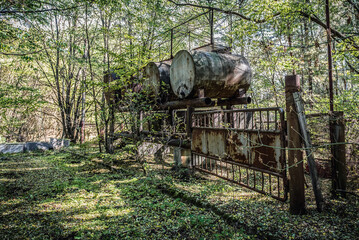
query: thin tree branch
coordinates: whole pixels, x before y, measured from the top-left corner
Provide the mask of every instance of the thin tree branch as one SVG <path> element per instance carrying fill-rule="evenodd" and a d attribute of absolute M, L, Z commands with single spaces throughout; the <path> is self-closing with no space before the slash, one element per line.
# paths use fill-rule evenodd
<path fill-rule="evenodd" d="M 318 18 L 302 11 L 299 11 L 300 15 L 304 17 L 326 29 L 327 27 L 325 23 L 323 22 Z M 336 30 L 332 28 L 331 29 L 331 33 L 335 36 L 343 40 L 347 38 L 347 37 L 343 35 L 343 34 Z"/>
<path fill-rule="evenodd" d="M 24 56 L 38 53 L 43 51 L 46 49 L 40 49 L 42 50 L 35 51 L 24 53 L 10 53 L 0 52 L 0 54 L 8 56 Z"/>
<path fill-rule="evenodd" d="M 187 3 L 176 3 L 176 2 L 172 0 L 167 0 L 170 2 L 176 5 L 177 6 L 190 6 L 198 8 L 207 9 L 212 10 L 212 9 L 223 13 L 235 15 L 245 20 L 250 21 L 257 23 L 263 23 L 267 21 L 269 19 L 254 19 L 246 16 L 237 12 L 236 12 L 229 10 L 224 10 L 219 8 L 206 6 L 199 5 L 195 4 Z M 274 17 L 280 15 L 280 13 L 276 13 L 271 16 L 272 17 Z"/>
<path fill-rule="evenodd" d="M 64 11 L 74 9 L 82 6 L 82 5 L 80 6 L 74 6 L 67 8 L 62 9 L 60 8 L 43 9 L 39 10 L 29 10 L 25 11 L 17 10 L 2 10 L 1 9 L 0 14 L 11 14 L 22 13 L 26 14 L 35 13 L 40 13 L 54 11 Z"/>
<path fill-rule="evenodd" d="M 359 71 L 354 68 L 346 59 L 345 61 L 346 63 L 352 71 L 353 71 L 357 74 L 359 74 Z"/>
<path fill-rule="evenodd" d="M 353 1 L 349 0 L 346 1 L 349 3 L 359 12 L 359 6 L 356 5 Z"/>
<path fill-rule="evenodd" d="M 188 3 L 176 3 L 176 2 L 172 0 L 167 0 L 170 2 L 178 6 L 190 6 L 198 8 L 207 9 L 211 10 L 212 9 L 223 13 L 235 15 L 245 20 L 250 21 L 257 23 L 263 23 L 267 21 L 269 19 L 254 19 L 243 15 L 237 12 L 232 11 L 228 10 L 224 10 L 219 8 L 199 5 Z M 326 29 L 327 27 L 325 23 L 321 21 L 318 17 L 314 16 L 302 11 L 297 12 L 303 17 L 304 17 Z M 359 47 L 354 41 L 350 39 L 340 32 L 332 28 L 331 27 L 331 32 L 333 36 L 338 38 L 342 40 L 348 40 L 351 45 L 357 49 L 359 49 Z M 276 13 L 271 16 L 271 17 L 275 17 L 280 15 L 280 13 Z"/>

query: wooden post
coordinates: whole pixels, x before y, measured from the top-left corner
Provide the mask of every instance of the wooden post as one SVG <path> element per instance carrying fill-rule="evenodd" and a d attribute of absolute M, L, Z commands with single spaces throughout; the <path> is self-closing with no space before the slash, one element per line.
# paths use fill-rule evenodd
<path fill-rule="evenodd" d="M 295 100 L 296 109 L 299 119 L 299 123 L 303 140 L 304 140 L 304 145 L 306 150 L 307 160 L 309 168 L 309 172 L 311 177 L 313 189 L 316 201 L 317 209 L 320 213 L 322 211 L 323 203 L 323 198 L 321 190 L 320 181 L 318 177 L 315 161 L 313 154 L 313 149 L 309 133 L 307 129 L 307 125 L 305 115 L 303 101 L 301 97 L 300 92 L 294 92 L 293 94 L 294 102 Z"/>
<path fill-rule="evenodd" d="M 300 132 L 299 125 L 298 117 L 293 97 L 293 92 L 300 92 L 300 79 L 298 75 L 285 76 L 286 109 L 287 118 L 288 140 L 288 155 L 289 177 L 290 206 L 290 214 L 304 214 L 305 212 L 304 178 L 303 159 L 303 155 L 301 149 L 302 145 Z"/>
<path fill-rule="evenodd" d="M 333 197 L 337 197 L 337 191 L 339 188 L 343 197 L 345 197 L 346 186 L 347 176 L 346 164 L 345 149 L 345 127 L 344 123 L 343 112 L 333 112 L 330 116 L 331 145 L 331 149 L 332 157 L 331 161 L 332 171 L 332 193 Z"/>

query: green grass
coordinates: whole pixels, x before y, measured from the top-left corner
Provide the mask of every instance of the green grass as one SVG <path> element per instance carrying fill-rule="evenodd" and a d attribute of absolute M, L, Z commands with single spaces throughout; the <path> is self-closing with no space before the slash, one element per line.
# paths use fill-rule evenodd
<path fill-rule="evenodd" d="M 302 216 L 293 216 L 288 213 L 289 205 L 222 180 L 197 173 L 189 176 L 185 170 L 177 172 L 170 170 L 169 160 L 164 167 L 149 160 L 148 169 L 148 176 L 144 176 L 142 170 L 128 155 L 118 154 L 114 156 L 87 152 L 86 158 L 67 152 L 48 152 L 44 153 L 9 155 L 0 157 L 0 239 L 258 239 L 356 239 L 359 234 L 359 200 L 351 196 L 347 199 L 331 200 L 326 196 L 327 201 L 324 213 L 318 213 L 315 209 L 314 199 L 309 189 L 307 191 L 307 214 Z M 70 151 L 85 154 L 79 150 L 70 149 Z M 325 187 L 330 184 L 325 181 Z"/>
<path fill-rule="evenodd" d="M 223 219 L 212 212 L 181 201 L 163 193 L 156 188 L 156 184 L 161 180 L 154 176 L 148 177 L 143 176 L 142 172 L 130 166 L 130 162 L 123 163 L 123 171 L 113 172 L 91 161 L 91 158 L 78 158 L 68 153 L 48 153 L 43 154 L 15 155 L 7 156 L 0 161 L 0 209 L 1 215 L 0 219 L 1 239 L 167 239 L 246 239 L 251 238 L 241 230 L 227 225 Z"/>

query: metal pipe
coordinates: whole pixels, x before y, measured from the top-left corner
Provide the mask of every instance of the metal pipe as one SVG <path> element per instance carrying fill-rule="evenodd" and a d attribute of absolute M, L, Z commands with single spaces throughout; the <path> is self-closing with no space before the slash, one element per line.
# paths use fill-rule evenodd
<path fill-rule="evenodd" d="M 273 107 L 269 108 L 263 108 L 249 109 L 245 109 L 227 110 L 214 110 L 199 112 L 195 112 L 192 114 L 196 115 L 207 114 L 216 113 L 223 112 L 221 113 L 234 112 L 248 112 L 265 111 L 277 111 L 282 114 L 283 113 L 283 109 L 278 107 Z"/>
<path fill-rule="evenodd" d="M 214 43 L 214 36 L 213 38 L 214 32 L 213 26 L 214 24 L 214 12 L 213 8 L 211 8 L 210 15 L 210 29 L 211 27 L 210 32 L 211 36 L 210 37 L 210 41 L 213 46 Z"/>
<path fill-rule="evenodd" d="M 243 104 L 247 104 L 251 103 L 251 98 L 249 97 L 236 98 L 226 99 L 218 99 L 217 101 L 213 100 L 212 99 L 207 97 L 202 97 L 204 98 L 187 99 L 175 101 L 172 101 L 157 105 L 158 106 L 153 108 L 156 109 L 160 110 L 175 109 L 185 109 L 189 106 L 195 108 L 208 107 L 217 106 L 238 105 Z M 125 107 L 120 107 L 117 109 L 121 112 L 126 112 L 131 110 Z"/>
<path fill-rule="evenodd" d="M 180 147 L 186 149 L 191 149 L 191 141 L 189 140 L 180 139 L 172 138 L 167 138 L 155 136 L 151 137 L 146 137 L 150 134 L 146 133 L 148 134 L 141 134 L 143 138 L 142 139 L 146 141 L 147 140 L 148 141 L 155 142 L 170 146 L 176 147 Z M 131 139 L 135 139 L 135 134 L 127 133 L 118 133 L 120 134 L 116 134 L 116 136 L 117 138 L 122 137 Z"/>
<path fill-rule="evenodd" d="M 216 105 L 219 106 L 236 105 L 245 104 L 250 104 L 251 102 L 251 97 L 240 97 L 238 98 L 221 99 L 219 99 L 217 100 Z"/>
<path fill-rule="evenodd" d="M 192 49 L 193 51 L 206 47 L 211 46 L 211 44 L 206 44 Z"/>
<path fill-rule="evenodd" d="M 160 109 L 180 109 L 187 108 L 188 106 L 196 108 L 201 107 L 207 107 L 214 106 L 214 102 L 210 99 L 212 98 L 198 98 L 194 99 L 186 99 L 179 101 L 173 101 L 162 104 L 161 104 L 157 107 Z"/>
<path fill-rule="evenodd" d="M 329 0 L 326 0 L 326 16 L 327 34 L 327 42 L 328 60 L 328 65 L 329 83 L 329 89 L 330 111 L 332 112 L 334 111 L 333 96 L 333 82 L 332 63 L 332 55 L 331 36 L 330 17 L 329 4 Z"/>
<path fill-rule="evenodd" d="M 171 59 L 173 59 L 173 29 L 171 29 L 171 40 L 170 44 L 171 42 L 170 47 Z"/>

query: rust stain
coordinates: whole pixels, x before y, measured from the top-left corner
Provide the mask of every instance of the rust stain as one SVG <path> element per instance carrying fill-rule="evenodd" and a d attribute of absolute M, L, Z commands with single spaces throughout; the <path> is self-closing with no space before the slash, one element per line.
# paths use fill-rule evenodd
<path fill-rule="evenodd" d="M 248 155 L 248 150 L 247 145 L 248 143 L 247 136 L 243 136 L 242 134 L 234 132 L 230 132 L 228 135 L 227 142 L 227 151 L 229 156 L 233 161 L 243 163 L 249 164 Z"/>
<path fill-rule="evenodd" d="M 227 155 L 226 152 L 226 130 L 220 129 L 213 129 L 209 130 L 201 129 L 193 129 L 192 134 L 192 146 L 191 146 L 193 151 L 211 156 L 216 157 L 223 157 Z"/>
<path fill-rule="evenodd" d="M 276 141 L 279 136 L 274 134 L 266 133 L 262 133 L 258 134 L 252 135 L 251 139 L 252 143 L 251 154 L 252 152 L 252 162 L 251 164 L 255 167 L 271 171 L 279 172 L 281 168 L 277 159 L 279 159 L 278 153 L 274 147 L 278 147 L 276 145 Z"/>
<path fill-rule="evenodd" d="M 197 153 L 202 153 L 202 135 L 204 134 L 202 129 L 193 129 L 192 134 L 192 143 L 191 147 L 192 151 L 199 152 Z"/>
<path fill-rule="evenodd" d="M 272 172 L 281 173 L 283 168 L 282 157 L 283 152 L 281 149 L 282 144 L 281 139 L 281 135 L 276 132 L 261 132 L 259 129 L 258 132 L 234 130 L 232 131 L 225 128 L 218 128 L 218 125 L 222 126 L 222 122 L 225 121 L 221 116 L 215 114 L 207 117 L 205 125 L 212 128 L 210 129 L 194 129 L 192 136 L 192 150 L 205 155 L 229 160 Z M 200 125 L 205 124 L 200 122 L 196 125 Z"/>

